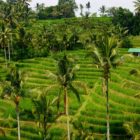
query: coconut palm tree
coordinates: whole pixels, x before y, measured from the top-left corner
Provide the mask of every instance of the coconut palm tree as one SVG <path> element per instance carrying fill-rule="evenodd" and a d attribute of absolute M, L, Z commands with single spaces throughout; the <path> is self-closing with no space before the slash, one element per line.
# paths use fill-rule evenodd
<path fill-rule="evenodd" d="M 101 16 L 104 16 L 106 11 L 106 7 L 103 5 L 102 5 L 99 10 L 101 14 Z"/>
<path fill-rule="evenodd" d="M 86 8 L 88 9 L 88 13 L 91 7 L 90 3 L 89 1 L 86 5 Z"/>
<path fill-rule="evenodd" d="M 57 114 L 56 117 L 54 113 L 53 115 L 53 111 L 55 104 L 56 102 L 57 104 L 57 99 L 59 98 L 52 98 L 54 99 L 49 98 L 48 93 L 48 91 L 43 90 L 43 93 L 39 94 L 39 96 L 35 99 L 33 99 L 33 102 L 35 106 L 34 106 L 35 108 L 34 113 L 37 114 L 39 120 L 39 124 L 41 124 L 42 131 L 41 135 L 42 133 L 42 136 L 43 140 L 46 140 L 47 138 L 47 131 L 50 126 L 50 124 L 49 123 L 53 121 L 57 118 Z"/>
<path fill-rule="evenodd" d="M 18 140 L 20 140 L 20 121 L 19 117 L 20 119 L 19 114 L 19 105 L 22 91 L 21 82 L 22 82 L 20 73 L 18 69 L 16 68 L 12 68 L 11 70 L 10 79 L 11 83 L 12 91 L 11 95 L 16 106 L 16 113 L 17 117 L 18 131 Z"/>
<path fill-rule="evenodd" d="M 136 0 L 135 2 L 134 0 L 134 4 L 136 13 L 140 13 L 140 0 Z"/>
<path fill-rule="evenodd" d="M 88 18 L 90 14 L 90 9 L 91 7 L 90 2 L 87 2 L 86 5 L 87 11 L 85 13 L 85 17 Z"/>
<path fill-rule="evenodd" d="M 80 87 L 84 88 L 85 93 L 86 92 L 86 88 L 85 84 L 84 84 L 79 81 L 74 81 L 75 79 L 75 73 L 77 69 L 78 71 L 79 67 L 78 65 L 74 65 L 74 61 L 71 57 L 70 59 L 65 53 L 63 57 L 64 58 L 61 58 L 58 62 L 58 69 L 56 74 L 54 74 L 50 72 L 48 75 L 49 76 L 55 78 L 57 80 L 57 84 L 61 91 L 63 91 L 64 103 L 64 113 L 67 117 L 67 138 L 68 140 L 72 139 L 70 137 L 70 132 L 69 115 L 69 100 L 68 95 L 69 91 L 70 91 L 75 94 L 79 102 L 80 100 L 80 96 L 78 91 L 77 88 Z M 59 98 L 60 100 L 60 97 Z"/>
<path fill-rule="evenodd" d="M 81 3 L 80 5 L 80 14 L 83 18 L 83 9 L 84 7 Z"/>
<path fill-rule="evenodd" d="M 8 82 L 10 85 L 8 85 L 10 89 L 8 90 L 10 91 L 2 94 L 8 94 L 6 95 L 10 96 L 10 98 L 14 101 L 16 108 L 15 107 L 16 112 L 17 122 L 18 136 L 18 140 L 20 140 L 20 122 L 19 109 L 19 105 L 22 94 L 23 93 L 22 84 L 23 78 L 22 80 L 21 74 L 18 69 L 18 68 L 14 66 L 15 67 L 12 67 L 8 75 L 7 76 L 7 81 L 10 81 L 10 83 Z M 4 93 L 4 90 L 3 91 Z"/>
<path fill-rule="evenodd" d="M 12 34 L 12 33 L 10 29 L 11 28 L 6 27 L 3 22 L 1 26 L 0 39 L 0 45 L 2 49 L 3 47 L 4 51 L 4 53 L 6 65 L 7 68 L 7 49 L 8 51 L 8 58 L 10 62 L 10 43 L 11 39 L 10 41 Z"/>
<path fill-rule="evenodd" d="M 110 71 L 112 67 L 116 67 L 120 63 L 120 59 L 119 59 L 117 50 L 119 46 L 118 40 L 114 37 L 102 36 L 98 36 L 93 47 L 92 45 L 90 48 L 90 55 L 92 56 L 94 63 L 95 64 L 103 70 L 103 80 L 105 85 L 106 101 L 106 111 L 107 127 L 107 140 L 110 140 L 110 131 L 109 114 L 109 84 L 109 80 L 111 72 L 112 71 Z"/>
<path fill-rule="evenodd" d="M 29 5 L 31 5 L 28 3 L 32 1 L 30 0 L 18 0 L 16 3 L 16 10 L 18 11 L 17 15 L 18 19 L 21 18 L 22 23 L 24 21 L 25 24 L 27 24 L 29 19 L 30 11 Z"/>

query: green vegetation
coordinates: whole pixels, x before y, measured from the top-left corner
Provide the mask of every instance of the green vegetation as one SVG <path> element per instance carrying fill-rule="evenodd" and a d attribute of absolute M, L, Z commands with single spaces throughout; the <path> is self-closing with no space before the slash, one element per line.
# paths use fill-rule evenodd
<path fill-rule="evenodd" d="M 88 135 L 93 134 L 94 137 L 98 139 L 105 137 L 106 127 L 106 121 L 105 96 L 102 92 L 101 87 L 100 70 L 92 66 L 92 59 L 84 58 L 86 54 L 83 50 L 78 50 L 67 52 L 73 55 L 77 54 L 78 64 L 80 65 L 80 69 L 77 73 L 77 80 L 83 81 L 90 87 L 88 95 L 81 95 L 81 101 L 79 104 L 76 100 L 75 96 L 70 95 L 69 113 L 72 120 L 71 124 L 75 124 L 74 126 L 70 126 L 71 128 L 71 132 L 76 133 L 76 135 L 80 135 L 84 131 L 83 135 Z M 127 135 L 123 126 L 123 122 L 132 122 L 140 118 L 139 114 L 140 112 L 139 104 L 139 99 L 135 96 L 139 94 L 139 78 L 134 75 L 130 75 L 129 71 L 134 67 L 139 70 L 139 58 L 133 58 L 130 62 L 129 58 L 123 65 L 118 67 L 111 75 L 111 79 L 109 88 L 110 94 L 110 124 L 111 136 L 115 139 L 120 139 L 126 138 L 127 140 Z M 26 71 L 27 75 L 26 81 L 23 86 L 29 92 L 25 94 L 30 100 L 30 97 L 35 96 L 38 92 L 35 88 L 40 87 L 52 86 L 50 85 L 55 83 L 51 81 L 47 75 L 47 70 L 56 71 L 55 68 L 56 63 L 51 57 L 45 58 L 41 58 L 27 59 L 17 63 L 20 70 Z M 22 104 L 20 104 L 21 115 L 21 139 L 39 139 L 37 124 L 33 121 L 32 110 L 30 103 L 23 98 Z M 0 105 L 1 113 L 1 118 L 5 119 L 5 124 L 1 122 L 1 126 L 6 134 L 6 139 L 15 139 L 16 135 L 16 128 L 17 126 L 15 122 L 14 112 L 10 111 L 14 109 L 14 104 L 9 100 L 1 100 L 1 107 Z M 56 120 L 56 124 L 52 124 L 51 128 L 48 132 L 50 135 L 51 139 L 63 139 L 66 133 L 65 126 L 66 125 L 65 120 L 63 116 Z M 60 104 L 60 110 L 62 110 L 62 104 Z M 10 120 L 9 116 L 13 116 Z M 78 128 L 73 127 L 76 125 Z M 28 116 L 25 119 L 24 116 Z"/>
<path fill-rule="evenodd" d="M 110 11 L 111 16 L 108 16 L 106 6 L 100 7 L 101 17 L 90 18 L 90 1 L 86 5 L 87 12 L 83 14 L 83 4 L 80 5 L 81 11 L 81 18 L 74 17 L 74 9 L 76 5 L 74 1 L 60 1 L 56 7 L 44 7 L 38 4 L 38 9 L 34 12 L 28 7 L 29 1 L 25 0 L 16 1 L 10 0 L 5 2 L 0 0 L 0 73 L 0 139 L 7 140 L 59 140 L 99 140 L 103 139 L 112 140 L 116 140 L 139 139 L 140 133 L 139 129 L 140 109 L 140 103 L 139 99 L 140 95 L 140 58 L 127 53 L 129 47 L 140 47 L 139 25 L 132 28 L 132 20 L 124 21 L 123 16 L 133 19 L 134 26 L 138 23 L 135 19 L 139 14 L 138 5 L 136 7 L 136 13 L 134 16 L 128 9 L 119 8 L 115 8 Z M 46 20 L 36 20 L 39 18 L 48 15 L 53 13 L 56 17 L 62 12 L 61 16 L 66 19 Z M 68 9 L 68 13 L 65 13 L 66 9 Z M 67 19 L 69 16 L 74 18 Z"/>

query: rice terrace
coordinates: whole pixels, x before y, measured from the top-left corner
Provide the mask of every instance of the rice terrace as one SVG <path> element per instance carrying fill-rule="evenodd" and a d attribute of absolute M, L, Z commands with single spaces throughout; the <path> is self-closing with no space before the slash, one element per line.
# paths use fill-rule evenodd
<path fill-rule="evenodd" d="M 59 0 L 55 6 L 47 6 L 43 3 L 37 3 L 35 8 L 33 8 L 30 0 L 0 0 L 0 140 L 140 140 L 140 0 L 135 0 L 132 2 L 135 9 L 134 11 L 121 7 L 108 7 L 103 4 L 96 13 L 91 11 L 94 7 L 90 1 L 80 4 L 73 0 Z"/>

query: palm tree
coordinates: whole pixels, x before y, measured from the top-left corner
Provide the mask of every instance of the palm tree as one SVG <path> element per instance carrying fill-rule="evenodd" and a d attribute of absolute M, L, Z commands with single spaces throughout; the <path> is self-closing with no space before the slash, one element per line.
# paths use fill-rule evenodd
<path fill-rule="evenodd" d="M 91 8 L 91 6 L 89 1 L 86 5 L 86 7 L 88 10 L 89 13 L 89 9 Z"/>
<path fill-rule="evenodd" d="M 101 12 L 101 16 L 104 16 L 106 11 L 106 7 L 103 5 L 102 5 L 99 10 Z"/>
<path fill-rule="evenodd" d="M 37 115 L 39 120 L 39 124 L 41 124 L 42 130 L 42 136 L 43 140 L 46 140 L 47 138 L 47 131 L 50 126 L 48 123 L 51 122 L 57 118 L 57 117 L 58 116 L 54 117 L 55 115 L 53 114 L 52 105 L 54 109 L 54 106 L 57 100 L 57 98 L 52 99 L 50 98 L 49 97 L 47 92 L 43 91 L 43 93 L 42 93 L 35 99 L 33 99 L 33 102 L 35 106 L 35 111 L 34 111 Z"/>
<path fill-rule="evenodd" d="M 136 0 L 135 2 L 134 0 L 134 4 L 136 13 L 140 13 L 140 0 Z"/>
<path fill-rule="evenodd" d="M 87 18 L 88 18 L 90 14 L 90 9 L 91 7 L 90 2 L 87 2 L 86 5 L 86 7 L 88 11 L 85 12 L 86 19 Z"/>
<path fill-rule="evenodd" d="M 80 4 L 80 14 L 83 18 L 83 8 L 84 8 L 82 4 Z"/>
<path fill-rule="evenodd" d="M 106 10 L 108 11 L 106 11 L 108 16 L 110 17 L 114 16 L 115 13 L 117 8 L 115 7 L 111 7 Z"/>
<path fill-rule="evenodd" d="M 3 24 L 5 23 L 2 23 L 0 35 L 0 45 L 2 49 L 3 47 L 4 51 L 4 53 L 6 65 L 7 68 L 7 49 L 8 51 L 8 58 L 10 62 L 10 43 L 11 39 L 10 41 L 12 33 L 10 29 Z"/>
<path fill-rule="evenodd" d="M 29 6 L 30 4 L 28 3 L 32 1 L 30 0 L 20 0 L 16 2 L 16 10 L 18 11 L 17 15 L 18 19 L 20 17 L 22 22 L 23 20 L 26 25 L 28 22 L 29 17 L 30 13 L 30 9 Z"/>
<path fill-rule="evenodd" d="M 18 136 L 18 140 L 20 140 L 20 121 L 19 117 L 20 119 L 19 112 L 19 105 L 22 93 L 23 93 L 22 87 L 22 83 L 23 79 L 22 81 L 21 77 L 22 79 L 21 74 L 18 69 L 18 68 L 14 66 L 15 67 L 12 67 L 8 75 L 7 76 L 7 81 L 10 81 L 10 88 L 8 93 L 7 92 L 2 94 L 8 94 L 9 97 L 10 94 L 11 99 L 14 101 L 16 108 L 15 107 L 16 112 L 17 122 Z"/>
<path fill-rule="evenodd" d="M 72 139 L 70 137 L 70 132 L 69 115 L 69 106 L 68 91 L 71 90 L 76 96 L 79 102 L 80 100 L 80 96 L 78 91 L 79 90 L 75 89 L 79 87 L 85 88 L 84 89 L 86 93 L 86 86 L 82 83 L 79 81 L 74 81 L 75 79 L 75 74 L 76 70 L 80 69 L 79 68 L 78 65 L 75 65 L 74 67 L 74 61 L 71 57 L 70 59 L 65 53 L 63 57 L 64 58 L 61 58 L 58 62 L 58 69 L 56 74 L 54 74 L 50 72 L 49 75 L 49 76 L 54 78 L 57 79 L 58 84 L 57 84 L 60 89 L 61 90 L 63 91 L 64 103 L 64 113 L 67 117 L 67 138 L 68 140 Z M 76 86 L 76 88 L 74 87 Z"/>
<path fill-rule="evenodd" d="M 103 70 L 103 79 L 105 87 L 106 99 L 106 111 L 107 127 L 107 140 L 110 140 L 110 131 L 109 114 L 109 88 L 108 90 L 109 84 L 109 80 L 111 72 L 110 71 L 112 67 L 116 67 L 120 62 L 120 59 L 118 58 L 118 54 L 117 50 L 119 46 L 118 40 L 114 37 L 103 36 L 99 36 L 95 42 L 94 47 L 90 47 L 90 54 L 92 57 L 94 61 L 94 65 L 95 64 Z"/>

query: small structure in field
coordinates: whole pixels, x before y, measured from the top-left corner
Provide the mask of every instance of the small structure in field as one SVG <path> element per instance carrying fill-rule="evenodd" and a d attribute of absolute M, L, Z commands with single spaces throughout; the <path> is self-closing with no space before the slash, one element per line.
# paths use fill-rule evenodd
<path fill-rule="evenodd" d="M 134 54 L 132 55 L 139 56 L 140 58 L 140 48 L 129 48 L 128 52 Z"/>

